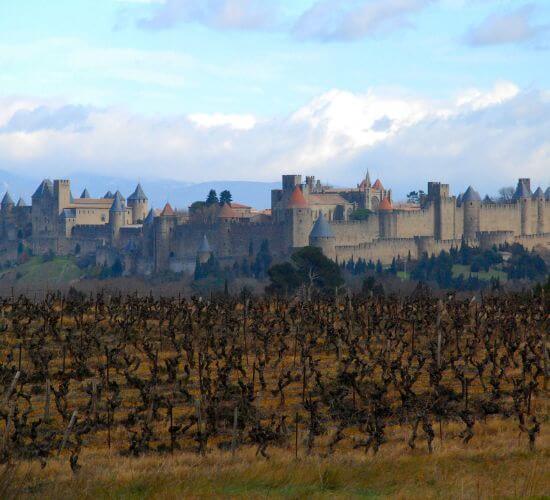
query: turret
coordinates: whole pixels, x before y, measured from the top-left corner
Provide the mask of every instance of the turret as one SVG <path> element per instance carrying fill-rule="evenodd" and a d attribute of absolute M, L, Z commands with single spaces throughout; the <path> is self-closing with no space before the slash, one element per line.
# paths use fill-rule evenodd
<path fill-rule="evenodd" d="M 7 212 L 11 212 L 14 207 L 14 202 L 9 192 L 6 192 L 0 204 L 0 208 L 2 212 L 7 213 Z"/>
<path fill-rule="evenodd" d="M 87 199 L 91 198 L 89 191 L 85 188 L 80 196 L 81 199 Z"/>
<path fill-rule="evenodd" d="M 125 224 L 126 209 L 123 198 L 119 191 L 117 191 L 114 196 L 114 199 L 109 212 L 109 223 L 111 231 L 111 237 L 113 242 L 117 242 L 119 238 L 120 234 L 120 230 Z"/>
<path fill-rule="evenodd" d="M 139 182 L 135 190 L 128 198 L 128 205 L 132 210 L 132 220 L 133 224 L 137 224 L 142 222 L 146 218 L 148 211 L 148 199 L 143 190 Z"/>
<path fill-rule="evenodd" d="M 289 231 L 288 238 L 288 245 L 290 249 L 299 248 L 309 245 L 309 236 L 312 225 L 312 214 L 307 202 L 302 191 L 301 186 L 296 185 L 288 201 L 285 212 L 285 217 Z"/>
<path fill-rule="evenodd" d="M 157 271 L 161 271 L 168 268 L 170 255 L 170 237 L 175 225 L 176 214 L 170 204 L 167 202 L 159 216 L 154 219 L 154 247 L 155 269 Z"/>
<path fill-rule="evenodd" d="M 480 229 L 481 198 L 478 192 L 470 185 L 462 197 L 461 203 L 462 202 L 464 217 L 464 237 L 466 241 L 471 241 L 475 240 Z"/>
<path fill-rule="evenodd" d="M 395 217 L 393 211 L 393 206 L 389 198 L 385 197 L 380 203 L 378 207 L 379 223 L 379 232 L 381 238 L 392 238 L 396 237 L 396 226 Z"/>
<path fill-rule="evenodd" d="M 320 248 L 325 256 L 333 260 L 336 260 L 336 239 L 333 231 L 330 225 L 324 216 L 322 212 L 321 212 L 314 225 L 309 237 L 309 245 Z"/>

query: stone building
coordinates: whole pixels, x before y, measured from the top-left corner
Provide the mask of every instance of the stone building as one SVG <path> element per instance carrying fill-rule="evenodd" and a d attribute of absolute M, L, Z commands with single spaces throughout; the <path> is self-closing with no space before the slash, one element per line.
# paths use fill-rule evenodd
<path fill-rule="evenodd" d="M 472 186 L 458 196 L 451 195 L 448 184 L 430 181 L 421 205 L 395 205 L 390 188 L 385 190 L 380 179 L 371 184 L 369 173 L 355 188 L 337 188 L 323 185 L 313 177 L 307 177 L 303 183 L 301 175 L 283 175 L 281 188 L 272 191 L 271 210 L 261 211 L 236 203 L 219 205 L 208 218 L 194 220 L 185 212 L 175 211 L 169 203 L 159 212 L 149 208 L 147 197 L 140 184 L 126 200 L 120 192 L 108 192 L 101 198 L 92 198 L 86 189 L 79 198 L 72 197 L 69 180 L 43 181 L 32 196 L 32 205 L 27 207 L 21 199 L 16 205 L 9 193 L 5 194 L 0 205 L 0 256 L 23 242 L 37 254 L 53 251 L 59 254 L 81 253 L 95 255 L 98 263 L 110 263 L 119 258 L 128 271 L 143 273 L 191 270 L 198 257 L 201 262 L 213 253 L 223 265 L 231 265 L 259 250 L 266 240 L 275 259 L 286 259 L 293 250 L 308 245 L 319 246 L 327 256 L 336 261 L 364 259 L 389 263 L 394 258 L 436 253 L 461 245 L 462 240 L 482 247 L 517 242 L 528 248 L 550 244 L 550 187 L 545 191 L 539 188 L 532 192 L 529 179 L 520 179 L 513 198 L 508 204 L 482 198 Z M 369 211 L 365 220 L 354 220 L 352 214 L 361 208 Z"/>

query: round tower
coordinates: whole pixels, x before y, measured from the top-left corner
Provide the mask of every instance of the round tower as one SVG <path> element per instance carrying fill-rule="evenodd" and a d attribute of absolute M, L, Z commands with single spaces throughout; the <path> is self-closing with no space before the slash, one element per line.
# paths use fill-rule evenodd
<path fill-rule="evenodd" d="M 154 249 L 155 271 L 161 271 L 167 269 L 169 265 L 170 253 L 170 237 L 176 216 L 176 214 L 170 204 L 167 202 L 159 216 L 154 219 Z"/>
<path fill-rule="evenodd" d="M 464 223 L 463 227 L 464 239 L 467 241 L 472 241 L 476 240 L 480 227 L 481 198 L 478 192 L 470 185 L 462 197 L 462 202 L 464 217 Z"/>
<path fill-rule="evenodd" d="M 118 242 L 120 234 L 120 230 L 125 224 L 125 220 L 126 210 L 122 196 L 118 190 L 114 195 L 114 199 L 109 212 L 109 224 L 111 232 L 111 238 L 113 243 Z"/>
<path fill-rule="evenodd" d="M 336 260 L 336 239 L 333 231 L 330 225 L 324 216 L 322 212 L 321 212 L 314 225 L 309 237 L 309 245 L 320 248 L 325 256 L 333 260 Z"/>
<path fill-rule="evenodd" d="M 392 238 L 396 237 L 396 225 L 394 220 L 393 207 L 391 202 L 389 198 L 385 197 L 380 203 L 378 207 L 379 223 L 379 228 L 380 238 Z"/>
<path fill-rule="evenodd" d="M 139 182 L 134 192 L 129 196 L 127 201 L 128 207 L 132 209 L 132 223 L 135 224 L 142 223 L 147 216 L 148 212 L 148 199 L 143 190 Z"/>
<path fill-rule="evenodd" d="M 312 213 L 302 191 L 301 186 L 297 185 L 294 189 L 287 204 L 285 212 L 285 218 L 288 229 L 288 245 L 290 249 L 306 247 L 309 243 L 309 236 L 312 226 Z"/>

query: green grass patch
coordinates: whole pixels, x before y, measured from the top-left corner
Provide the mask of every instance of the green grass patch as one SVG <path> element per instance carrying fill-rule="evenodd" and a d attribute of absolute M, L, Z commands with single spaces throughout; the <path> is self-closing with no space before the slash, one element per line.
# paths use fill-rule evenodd
<path fill-rule="evenodd" d="M 18 276 L 18 284 L 31 286 L 50 284 L 55 285 L 69 282 L 79 278 L 81 273 L 73 258 L 69 257 L 55 257 L 51 260 L 45 262 L 42 257 L 31 257 L 29 261 L 17 267 L 15 270 Z"/>
<path fill-rule="evenodd" d="M 507 281 L 507 273 L 499 269 L 491 268 L 490 267 L 489 271 L 471 272 L 469 265 L 454 264 L 452 268 L 453 277 L 456 278 L 462 275 L 466 279 L 471 276 L 476 277 L 481 280 L 489 281 L 492 279 L 498 279 L 502 282 Z"/>

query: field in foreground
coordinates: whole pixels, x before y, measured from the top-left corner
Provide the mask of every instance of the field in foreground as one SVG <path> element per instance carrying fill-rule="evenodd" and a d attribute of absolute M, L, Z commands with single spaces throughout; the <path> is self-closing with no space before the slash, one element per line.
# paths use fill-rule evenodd
<path fill-rule="evenodd" d="M 482 298 L 481 302 L 418 296 L 407 299 L 355 297 L 339 302 L 329 299 L 310 302 L 225 297 L 215 301 L 98 296 L 89 298 L 75 294 L 68 297 L 50 296 L 40 303 L 13 297 L 0 301 L 0 465 L 0 497 L 78 498 L 205 497 L 369 497 L 542 497 L 550 492 L 549 462 L 550 446 L 548 384 L 548 304 L 543 295 L 499 295 Z"/>
<path fill-rule="evenodd" d="M 118 453 L 105 450 L 86 451 L 81 455 L 82 469 L 74 475 L 65 460 L 51 460 L 43 471 L 38 464 L 23 463 L 14 471 L 4 496 L 47 498 L 188 498 L 214 496 L 220 497 L 279 498 L 356 498 L 360 497 L 435 498 L 542 498 L 550 493 L 549 455 L 549 435 L 542 436 L 539 450 L 533 453 L 525 451 L 524 443 L 518 443 L 517 433 L 511 423 L 495 422 L 487 427 L 487 436 L 479 436 L 467 447 L 451 443 L 429 455 L 423 451 L 412 452 L 401 443 L 396 443 L 383 449 L 375 456 L 357 452 L 337 453 L 329 458 L 316 455 L 294 459 L 293 454 L 283 450 L 275 450 L 270 460 L 258 459 L 253 448 L 239 450 L 234 458 L 230 454 L 215 451 L 202 457 L 189 453 L 176 453 L 172 456 L 147 455 L 137 458 L 121 457 Z"/>

